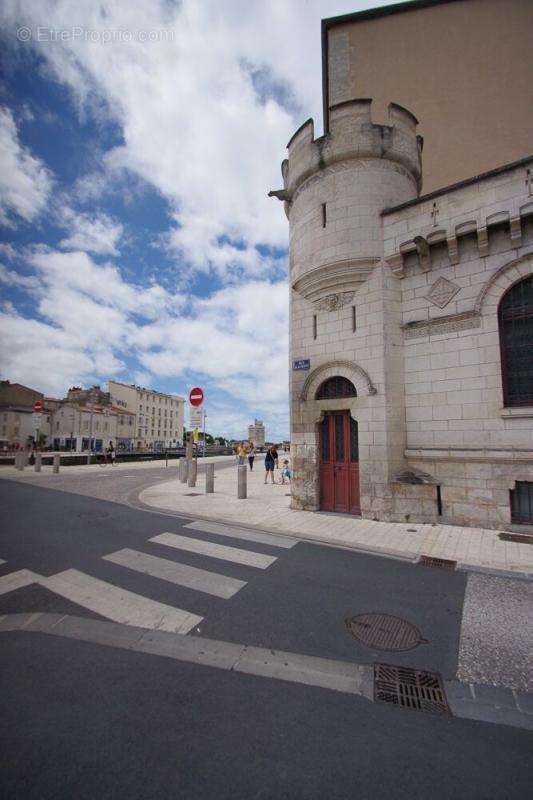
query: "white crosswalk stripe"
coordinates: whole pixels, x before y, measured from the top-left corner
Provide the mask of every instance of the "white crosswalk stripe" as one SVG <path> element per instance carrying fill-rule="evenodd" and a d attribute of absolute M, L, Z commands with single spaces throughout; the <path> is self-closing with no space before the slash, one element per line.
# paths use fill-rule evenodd
<path fill-rule="evenodd" d="M 277 559 L 276 557 L 237 548 L 230 547 L 192 538 L 185 537 L 170 533 L 164 533 L 150 539 L 150 541 L 156 543 L 190 552 L 228 561 L 242 565 L 265 569 L 272 565 Z"/>
<path fill-rule="evenodd" d="M 289 549 L 295 546 L 298 542 L 297 540 L 282 536 L 250 530 L 244 530 L 228 525 L 207 521 L 196 521 L 183 526 L 186 528 L 211 533 L 222 536 L 265 544 L 285 549 Z"/>
<path fill-rule="evenodd" d="M 123 589 L 75 569 L 70 569 L 39 581 L 44 587 L 92 611 L 115 621 L 146 628 L 185 634 L 200 623 L 203 618 L 191 613 L 150 599 Z"/>
<path fill-rule="evenodd" d="M 228 600 L 246 585 L 245 581 L 240 580 L 175 562 L 162 558 L 126 548 L 103 557 L 106 560 L 124 567 L 182 586 Z"/>
<path fill-rule="evenodd" d="M 0 595 L 5 594 L 20 588 L 27 586 L 40 580 L 41 576 L 27 569 L 21 569 L 0 577 Z"/>

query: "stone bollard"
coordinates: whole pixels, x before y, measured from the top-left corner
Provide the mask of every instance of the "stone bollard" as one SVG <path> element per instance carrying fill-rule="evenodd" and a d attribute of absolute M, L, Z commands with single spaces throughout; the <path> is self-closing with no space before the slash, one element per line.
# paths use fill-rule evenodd
<path fill-rule="evenodd" d="M 215 476 L 214 471 L 215 464 L 206 464 L 206 479 L 205 490 L 206 494 L 209 493 L 214 493 L 214 480 Z"/>
<path fill-rule="evenodd" d="M 238 499 L 247 499 L 247 469 L 246 465 L 239 465 L 238 468 L 238 480 L 237 495 Z"/>
<path fill-rule="evenodd" d="M 188 477 L 188 470 L 189 472 L 188 462 L 185 458 L 181 458 L 179 462 L 179 479 L 181 483 L 187 483 Z"/>
<path fill-rule="evenodd" d="M 17 470 L 22 471 L 24 470 L 25 462 L 25 454 L 22 452 L 17 452 L 15 455 L 15 466 Z"/>
<path fill-rule="evenodd" d="M 42 463 L 42 453 L 40 452 L 36 452 L 35 455 L 34 471 L 36 472 L 40 472 L 41 471 Z"/>
<path fill-rule="evenodd" d="M 57 474 L 60 470 L 60 455 L 58 454 L 54 454 L 53 459 L 53 473 Z"/>
<path fill-rule="evenodd" d="M 188 476 L 187 483 L 188 487 L 196 487 L 197 471 L 197 463 L 195 459 L 188 462 Z"/>

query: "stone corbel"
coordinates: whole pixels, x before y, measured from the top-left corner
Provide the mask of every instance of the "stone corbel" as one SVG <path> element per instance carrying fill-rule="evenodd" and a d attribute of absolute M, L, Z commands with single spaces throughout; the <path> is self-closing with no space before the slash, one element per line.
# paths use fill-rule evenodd
<path fill-rule="evenodd" d="M 427 272 L 431 270 L 431 259 L 430 248 L 426 239 L 421 236 L 417 236 L 413 239 L 419 259 L 420 265 L 422 272 Z"/>
<path fill-rule="evenodd" d="M 480 257 L 488 256 L 489 252 L 488 232 L 486 227 L 478 227 L 477 232 L 478 251 Z"/>
<path fill-rule="evenodd" d="M 520 216 L 510 217 L 510 237 L 512 246 L 516 248 L 522 246 L 522 241 L 521 220 Z"/>
<path fill-rule="evenodd" d="M 459 258 L 457 237 L 454 235 L 450 235 L 447 239 L 447 244 L 449 260 L 452 265 L 459 263 Z"/>
<path fill-rule="evenodd" d="M 405 277 L 404 265 L 403 256 L 401 253 L 397 253 L 386 259 L 386 262 L 395 276 L 400 279 Z"/>

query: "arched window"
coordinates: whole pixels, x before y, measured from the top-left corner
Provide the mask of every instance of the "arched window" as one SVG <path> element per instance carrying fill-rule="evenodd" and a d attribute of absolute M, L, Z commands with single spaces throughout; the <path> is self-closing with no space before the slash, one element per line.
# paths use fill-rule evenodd
<path fill-rule="evenodd" d="M 533 276 L 529 276 L 516 284 L 508 290 L 501 300 L 498 311 L 501 353 L 502 379 L 505 406 L 533 405 Z"/>
<path fill-rule="evenodd" d="M 330 399 L 357 397 L 357 392 L 352 382 L 346 378 L 341 376 L 335 376 L 326 380 L 321 384 L 316 393 L 315 399 L 319 400 Z"/>

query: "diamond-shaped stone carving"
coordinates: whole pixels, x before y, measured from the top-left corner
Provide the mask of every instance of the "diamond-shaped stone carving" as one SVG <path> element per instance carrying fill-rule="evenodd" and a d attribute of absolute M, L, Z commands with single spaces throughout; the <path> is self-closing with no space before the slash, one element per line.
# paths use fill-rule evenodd
<path fill-rule="evenodd" d="M 444 308 L 460 290 L 459 286 L 443 277 L 440 277 L 431 287 L 425 297 L 433 304 L 440 308 Z"/>

